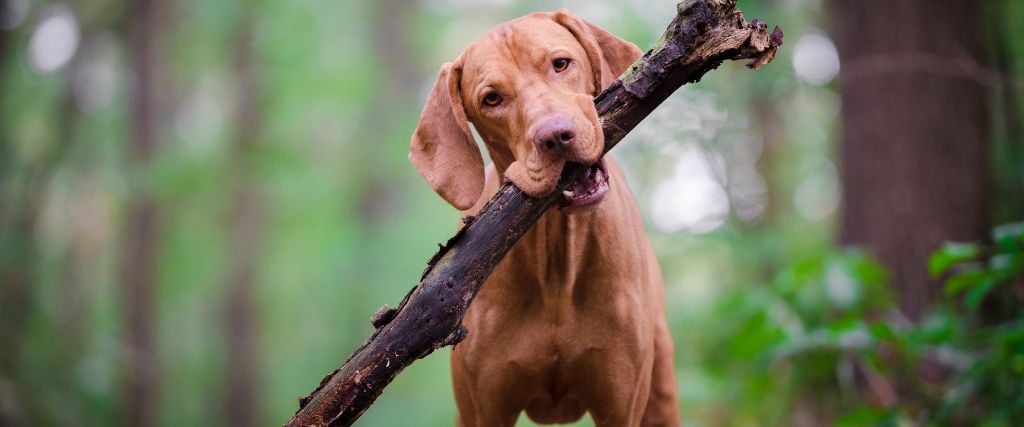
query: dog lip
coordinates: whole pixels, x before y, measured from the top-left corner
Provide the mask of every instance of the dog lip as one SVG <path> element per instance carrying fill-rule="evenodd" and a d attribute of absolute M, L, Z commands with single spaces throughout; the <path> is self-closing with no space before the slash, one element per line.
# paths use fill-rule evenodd
<path fill-rule="evenodd" d="M 558 209 L 566 213 L 573 213 L 583 211 L 595 206 L 602 201 L 607 195 L 610 189 L 610 182 L 605 161 L 602 159 L 590 167 L 583 177 L 572 184 L 567 189 L 562 192 L 562 199 Z"/>

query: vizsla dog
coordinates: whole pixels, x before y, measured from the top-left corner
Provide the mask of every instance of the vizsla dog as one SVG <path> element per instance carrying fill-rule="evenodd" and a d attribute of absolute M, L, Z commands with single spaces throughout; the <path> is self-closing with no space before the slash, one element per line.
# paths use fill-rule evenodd
<path fill-rule="evenodd" d="M 593 165 L 589 174 L 563 193 L 561 205 L 548 211 L 516 244 L 487 280 L 463 320 L 470 335 L 453 350 L 451 363 L 459 426 L 513 426 L 522 410 L 536 423 L 566 423 L 576 421 L 588 410 L 597 426 L 675 426 L 681 423 L 675 393 L 672 340 L 665 321 L 662 280 L 657 261 L 644 232 L 641 216 L 616 163 L 602 158 L 603 133 L 592 98 L 642 55 L 637 47 L 563 10 L 551 13 L 536 13 L 499 25 L 469 46 L 454 62 L 444 64 L 411 141 L 410 160 L 436 193 L 465 214 L 474 214 L 494 195 L 505 178 L 530 196 L 541 196 L 552 192 L 566 161 Z M 468 123 L 472 122 L 485 143 L 493 163 L 485 168 Z"/>

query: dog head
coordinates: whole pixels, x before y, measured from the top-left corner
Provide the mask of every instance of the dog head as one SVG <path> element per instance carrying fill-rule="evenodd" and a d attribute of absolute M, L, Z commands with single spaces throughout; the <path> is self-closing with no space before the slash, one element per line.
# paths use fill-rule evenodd
<path fill-rule="evenodd" d="M 435 191 L 456 208 L 464 210 L 473 206 L 481 194 L 484 181 L 483 160 L 467 123 L 472 122 L 484 141 L 497 170 L 528 195 L 538 198 L 553 191 L 566 161 L 590 164 L 600 159 L 604 144 L 602 127 L 593 103 L 593 97 L 618 77 L 642 53 L 637 47 L 565 11 L 536 13 L 499 25 L 471 44 L 454 62 L 443 64 L 411 141 L 410 160 Z"/>

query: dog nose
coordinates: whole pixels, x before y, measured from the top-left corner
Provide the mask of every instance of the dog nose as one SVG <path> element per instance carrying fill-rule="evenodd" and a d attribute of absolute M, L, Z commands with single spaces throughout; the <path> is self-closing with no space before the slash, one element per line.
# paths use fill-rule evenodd
<path fill-rule="evenodd" d="M 533 142 L 541 151 L 548 151 L 554 149 L 566 148 L 572 145 L 575 140 L 575 124 L 568 118 L 563 116 L 559 116 L 547 120 L 540 125 L 534 133 Z"/>

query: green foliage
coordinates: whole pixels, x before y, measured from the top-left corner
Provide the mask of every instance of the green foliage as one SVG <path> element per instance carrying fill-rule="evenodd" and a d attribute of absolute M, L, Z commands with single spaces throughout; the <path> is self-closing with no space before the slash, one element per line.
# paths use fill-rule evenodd
<path fill-rule="evenodd" d="M 707 347 L 721 349 L 704 360 L 710 371 L 731 375 L 732 389 L 718 394 L 724 405 L 731 401 L 735 411 L 712 423 L 730 425 L 741 424 L 759 414 L 764 425 L 790 425 L 798 419 L 842 426 L 953 425 L 1011 426 L 1024 418 L 1024 312 L 1019 309 L 1024 273 L 1020 260 L 1024 250 L 1024 227 L 1019 222 L 994 228 L 991 247 L 978 244 L 949 243 L 935 252 L 929 266 L 933 274 L 947 274 L 945 297 L 928 316 L 916 323 L 903 319 L 889 294 L 886 270 L 858 251 L 831 252 L 803 259 L 782 270 L 765 286 L 734 290 L 723 296 L 713 310 L 715 317 L 731 319 L 730 323 L 711 332 L 718 338 Z M 995 297 L 1012 299 L 1012 309 L 997 316 L 978 310 Z M 1015 294 L 998 292 L 1013 286 Z"/>
<path fill-rule="evenodd" d="M 929 267 L 931 273 L 935 278 L 945 273 L 950 273 L 945 284 L 945 292 L 950 295 L 965 294 L 965 303 L 972 310 L 977 310 L 983 301 L 998 285 L 1010 283 L 1024 272 L 1024 222 L 1001 225 L 992 230 L 992 247 L 983 247 L 979 244 L 957 243 L 948 243 L 931 257 Z"/>
<path fill-rule="evenodd" d="M 975 244 L 951 243 L 946 244 L 932 255 L 929 261 L 929 272 L 933 277 L 937 277 L 956 264 L 973 259 L 979 255 L 979 249 Z"/>

